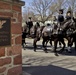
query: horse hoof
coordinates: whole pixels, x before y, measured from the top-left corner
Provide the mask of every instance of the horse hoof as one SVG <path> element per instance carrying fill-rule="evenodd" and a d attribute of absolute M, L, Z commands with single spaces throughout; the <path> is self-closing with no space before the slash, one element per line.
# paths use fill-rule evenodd
<path fill-rule="evenodd" d="M 46 50 L 46 48 L 44 47 L 41 48 L 44 50 Z"/>
<path fill-rule="evenodd" d="M 33 51 L 36 52 L 36 50 Z"/>
<path fill-rule="evenodd" d="M 68 51 L 68 53 L 72 53 L 72 51 Z"/>
<path fill-rule="evenodd" d="M 70 50 L 66 50 L 66 52 L 71 53 L 73 52 Z"/>
<path fill-rule="evenodd" d="M 55 55 L 55 56 L 59 56 L 56 52 Z"/>
<path fill-rule="evenodd" d="M 47 53 L 49 52 L 45 51 L 43 52 Z"/>

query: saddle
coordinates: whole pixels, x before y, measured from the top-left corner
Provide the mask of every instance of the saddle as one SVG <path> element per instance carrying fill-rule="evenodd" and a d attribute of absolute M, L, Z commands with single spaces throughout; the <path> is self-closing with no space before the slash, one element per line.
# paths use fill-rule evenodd
<path fill-rule="evenodd" d="M 52 27 L 48 26 L 49 27 L 45 27 L 42 32 L 42 33 L 47 32 L 51 32 L 52 31 Z"/>
<path fill-rule="evenodd" d="M 51 36 L 52 28 L 51 26 L 47 26 L 49 27 L 45 27 L 42 32 L 42 34 L 46 35 L 44 36 L 49 36 L 50 37 Z"/>

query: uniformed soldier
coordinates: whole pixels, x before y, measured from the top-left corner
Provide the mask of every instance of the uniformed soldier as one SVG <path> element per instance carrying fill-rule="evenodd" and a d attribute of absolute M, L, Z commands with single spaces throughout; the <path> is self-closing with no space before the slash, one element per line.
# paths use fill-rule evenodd
<path fill-rule="evenodd" d="M 59 12 L 58 18 L 59 28 L 61 26 L 64 21 L 63 10 L 64 9 L 60 9 Z"/>
<path fill-rule="evenodd" d="M 68 21 L 72 19 L 71 11 L 67 11 L 66 18 L 67 22 Z"/>
<path fill-rule="evenodd" d="M 30 29 L 32 28 L 33 24 L 32 19 L 31 21 L 31 17 L 29 17 L 29 20 L 27 24 L 29 29 L 29 36 L 30 34 Z"/>

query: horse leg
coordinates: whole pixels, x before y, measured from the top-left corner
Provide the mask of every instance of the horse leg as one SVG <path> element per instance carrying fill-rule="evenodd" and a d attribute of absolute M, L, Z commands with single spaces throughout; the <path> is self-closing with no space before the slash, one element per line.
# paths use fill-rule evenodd
<path fill-rule="evenodd" d="M 45 43 L 46 47 L 49 41 L 48 39 Z"/>
<path fill-rule="evenodd" d="M 50 44 L 52 47 L 52 39 L 50 39 Z"/>
<path fill-rule="evenodd" d="M 76 40 L 75 42 L 75 51 L 76 49 Z"/>
<path fill-rule="evenodd" d="M 47 47 L 48 41 L 52 47 L 52 40 L 50 39 L 48 40 L 47 40 L 45 44 L 46 44 Z"/>
<path fill-rule="evenodd" d="M 56 52 L 58 40 L 56 40 L 58 39 L 54 40 L 54 50 L 55 56 L 58 56 L 57 51 Z"/>
<path fill-rule="evenodd" d="M 37 40 L 37 38 L 35 38 L 33 42 L 34 50 L 34 52 L 36 52 L 37 44 L 36 46 Z"/>
<path fill-rule="evenodd" d="M 25 45 L 25 39 L 22 39 L 22 47 L 25 49 L 24 43 Z"/>
<path fill-rule="evenodd" d="M 73 39 L 75 46 L 75 51 L 76 49 L 76 37 L 73 38 Z"/>
<path fill-rule="evenodd" d="M 64 51 L 65 45 L 64 39 L 62 39 L 59 41 L 63 44 L 63 48 L 59 51 L 62 53 Z"/>
<path fill-rule="evenodd" d="M 68 40 L 68 48 L 67 50 L 70 54 L 71 52 L 71 47 L 73 44 L 73 39 L 69 37 Z"/>
<path fill-rule="evenodd" d="M 59 40 L 59 46 L 61 49 L 61 42 Z"/>
<path fill-rule="evenodd" d="M 46 41 L 47 41 L 46 38 L 43 38 L 43 42 L 42 43 L 45 53 L 47 53 L 47 49 L 45 45 Z"/>

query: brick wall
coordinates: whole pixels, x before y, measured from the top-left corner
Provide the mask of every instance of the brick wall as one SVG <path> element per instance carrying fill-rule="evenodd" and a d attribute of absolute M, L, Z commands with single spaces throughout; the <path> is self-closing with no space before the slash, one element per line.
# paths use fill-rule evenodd
<path fill-rule="evenodd" d="M 12 0 L 0 0 L 0 17 L 11 17 L 11 46 L 7 47 L 0 47 L 0 75 L 22 75 L 22 60 L 21 45 L 21 38 L 22 40 L 21 35 L 22 31 L 21 31 L 22 17 L 21 18 L 22 15 L 21 10 L 21 6 L 25 4 L 24 3 L 20 1 L 21 2 L 12 2 Z"/>

